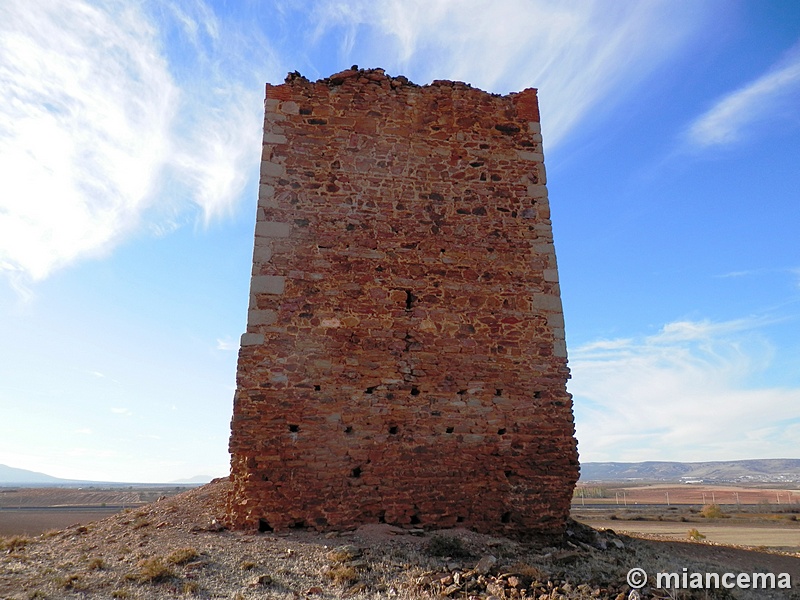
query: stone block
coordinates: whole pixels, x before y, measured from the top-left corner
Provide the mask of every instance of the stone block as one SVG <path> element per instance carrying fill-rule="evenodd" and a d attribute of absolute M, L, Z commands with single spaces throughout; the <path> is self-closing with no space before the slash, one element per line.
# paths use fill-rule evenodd
<path fill-rule="evenodd" d="M 271 162 L 267 161 L 262 161 L 260 173 L 262 178 L 277 177 L 281 177 L 286 174 L 286 170 L 284 165 Z"/>
<path fill-rule="evenodd" d="M 261 345 L 265 342 L 265 338 L 263 334 L 253 333 L 244 333 L 241 337 L 241 346 L 252 346 Z"/>
<path fill-rule="evenodd" d="M 273 310 L 250 310 L 248 313 L 248 325 L 254 326 L 261 325 L 273 325 L 277 320 L 277 313 Z"/>
<path fill-rule="evenodd" d="M 266 243 L 262 243 L 255 246 L 253 257 L 253 268 L 255 273 L 259 266 L 267 263 L 271 260 L 273 252 L 271 247 Z"/>
<path fill-rule="evenodd" d="M 535 309 L 547 312 L 562 312 L 562 307 L 561 300 L 559 296 L 540 294 L 534 294 L 531 299 L 531 306 Z"/>
<path fill-rule="evenodd" d="M 532 185 L 527 185 L 527 196 L 535 198 L 547 198 L 548 192 L 546 185 Z"/>
<path fill-rule="evenodd" d="M 266 199 L 272 199 L 274 196 L 274 187 L 270 185 L 266 184 L 260 184 L 259 189 L 259 200 Z"/>
<path fill-rule="evenodd" d="M 280 104 L 279 108 L 280 112 L 286 115 L 299 115 L 299 106 L 297 102 L 291 101 L 285 101 Z"/>
<path fill-rule="evenodd" d="M 281 135 L 276 133 L 265 133 L 263 139 L 263 144 L 287 144 L 287 139 L 285 135 Z"/>
<path fill-rule="evenodd" d="M 291 234 L 292 226 L 288 223 L 269 221 L 260 221 L 256 223 L 255 233 L 256 237 L 275 238 L 286 238 Z"/>
<path fill-rule="evenodd" d="M 550 282 L 557 282 L 559 281 L 557 269 L 544 269 L 543 273 L 543 277 L 545 281 Z"/>
<path fill-rule="evenodd" d="M 263 275 L 251 277 L 251 293 L 258 294 L 271 294 L 278 295 L 284 293 L 285 285 L 285 276 Z"/>
<path fill-rule="evenodd" d="M 528 161 L 541 162 L 545 159 L 542 153 L 528 151 L 518 150 L 517 149 L 516 153 L 519 159 Z"/>

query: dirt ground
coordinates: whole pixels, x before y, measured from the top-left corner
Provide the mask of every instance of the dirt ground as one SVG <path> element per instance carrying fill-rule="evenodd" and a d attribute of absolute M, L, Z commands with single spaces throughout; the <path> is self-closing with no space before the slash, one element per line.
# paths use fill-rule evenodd
<path fill-rule="evenodd" d="M 174 495 L 187 490 L 186 486 L 117 486 L 101 487 L 97 486 L 77 487 L 0 487 L 0 509 L 10 508 L 25 509 L 51 507 L 96 507 L 117 506 L 121 509 L 139 506 L 156 500 L 161 497 Z"/>
<path fill-rule="evenodd" d="M 0 599 L 29 600 L 36 598 L 100 600 L 111 598 L 148 599 L 174 598 L 283 599 L 334 600 L 462 598 L 466 600 L 491 600 L 532 598 L 554 600 L 625 600 L 631 592 L 625 577 L 632 567 L 644 568 L 650 576 L 639 596 L 645 600 L 660 598 L 720 598 L 800 600 L 800 554 L 759 551 L 706 543 L 665 541 L 652 534 L 623 535 L 613 531 L 598 531 L 573 521 L 562 538 L 532 543 L 482 535 L 464 530 L 430 531 L 406 530 L 386 525 L 370 525 L 351 532 L 323 534 L 299 529 L 280 534 L 225 530 L 219 523 L 229 483 L 222 479 L 208 485 L 91 523 L 32 537 L 16 536 L 0 538 Z M 653 573 L 684 568 L 699 572 L 755 571 L 790 574 L 793 589 L 703 591 L 701 595 L 655 589 Z"/>
<path fill-rule="evenodd" d="M 634 535 L 657 535 L 665 539 L 686 540 L 692 535 L 697 540 L 703 540 L 709 543 L 728 544 L 787 552 L 800 552 L 800 506 L 791 504 L 769 504 L 764 502 L 714 505 L 693 504 L 628 502 L 627 507 L 623 504 L 595 503 L 573 503 L 572 517 L 589 526 L 597 528 L 609 528 Z M 637 498 L 658 498 L 659 492 L 646 488 Z M 706 489 L 706 498 L 718 497 L 723 493 L 718 489 L 713 491 Z M 706 510 L 712 506 L 716 507 L 711 513 Z M 665 486 L 659 489 L 672 489 Z"/>
<path fill-rule="evenodd" d="M 579 521 L 592 527 L 602 529 L 609 529 L 631 535 L 644 534 L 655 534 L 663 538 L 678 540 L 689 540 L 689 529 L 697 529 L 707 542 L 769 549 L 790 552 L 800 552 L 800 523 L 795 526 L 762 524 L 755 525 L 747 524 L 736 524 L 730 525 L 723 521 L 707 522 L 699 524 L 689 524 L 680 522 L 628 521 L 597 519 L 587 519 L 578 517 Z"/>
<path fill-rule="evenodd" d="M 28 510 L 6 509 L 0 511 L 0 536 L 26 535 L 33 536 L 55 529 L 64 529 L 71 526 L 85 524 L 100 520 L 116 513 L 121 509 L 89 510 Z"/>

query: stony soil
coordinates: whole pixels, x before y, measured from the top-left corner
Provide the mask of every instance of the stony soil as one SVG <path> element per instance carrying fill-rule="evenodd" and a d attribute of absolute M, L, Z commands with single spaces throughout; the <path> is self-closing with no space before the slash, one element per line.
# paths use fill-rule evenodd
<path fill-rule="evenodd" d="M 35 538 L 17 537 L 0 539 L 0 599 L 64 598 L 103 599 L 218 598 L 243 599 L 260 598 L 358 599 L 375 598 L 417 599 L 449 597 L 453 598 L 626 599 L 630 592 L 624 576 L 635 565 L 650 572 L 676 570 L 728 572 L 758 570 L 791 573 L 795 589 L 753 592 L 701 591 L 693 596 L 683 591 L 671 595 L 645 587 L 640 598 L 800 598 L 800 556 L 697 543 L 677 543 L 620 536 L 609 530 L 599 532 L 572 522 L 564 539 L 524 543 L 456 529 L 437 532 L 399 529 L 388 525 L 369 525 L 352 532 L 325 535 L 299 530 L 281 534 L 228 531 L 221 527 L 220 518 L 229 486 L 228 480 L 218 480 L 206 486 L 89 524 L 47 533 Z"/>

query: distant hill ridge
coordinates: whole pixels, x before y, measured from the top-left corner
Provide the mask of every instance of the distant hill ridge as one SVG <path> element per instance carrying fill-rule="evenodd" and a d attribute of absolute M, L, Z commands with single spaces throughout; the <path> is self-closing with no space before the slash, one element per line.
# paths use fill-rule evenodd
<path fill-rule="evenodd" d="M 626 462 L 592 462 L 582 463 L 580 481 L 624 481 L 635 480 L 680 482 L 695 481 L 727 483 L 737 482 L 772 483 L 800 482 L 800 459 L 754 459 L 750 460 L 698 462 L 682 462 L 654 461 L 630 463 Z"/>
<path fill-rule="evenodd" d="M 49 485 L 56 486 L 93 485 L 128 485 L 140 482 L 101 482 L 95 481 L 66 479 L 55 477 L 42 473 L 0 464 L 0 486 L 45 486 Z M 195 485 L 207 483 L 212 479 L 210 476 L 201 475 L 193 477 L 158 485 Z"/>
<path fill-rule="evenodd" d="M 597 481 L 629 481 L 634 480 L 676 482 L 695 481 L 729 483 L 729 482 L 782 483 L 800 482 L 800 459 L 752 459 L 750 460 L 696 462 L 651 461 L 643 462 L 587 462 L 581 464 L 580 482 Z M 0 485 L 61 485 L 95 483 L 102 483 L 58 478 L 43 473 L 7 466 L 0 463 Z M 211 479 L 206 476 L 198 476 L 182 480 L 171 482 L 175 484 L 192 484 L 205 483 Z"/>
<path fill-rule="evenodd" d="M 63 479 L 51 476 L 46 474 L 28 470 L 11 467 L 6 465 L 0 464 L 0 484 L 9 483 L 13 484 L 26 483 L 47 484 L 45 483 L 59 484 L 68 483 L 70 480 Z"/>

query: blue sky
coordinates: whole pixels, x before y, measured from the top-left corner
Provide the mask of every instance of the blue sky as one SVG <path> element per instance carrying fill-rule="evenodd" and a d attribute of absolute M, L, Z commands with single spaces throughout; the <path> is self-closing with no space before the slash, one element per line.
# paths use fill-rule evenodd
<path fill-rule="evenodd" d="M 126 481 L 168 481 L 200 474 L 219 477 L 228 471 L 227 447 L 239 336 L 245 328 L 265 82 L 280 83 L 289 70 L 317 79 L 356 64 L 407 76 L 417 83 L 454 78 L 498 94 L 538 87 L 553 221 L 565 312 L 579 446 L 582 461 L 697 460 L 798 457 L 800 411 L 800 3 L 787 1 L 426 0 L 346 1 L 162 1 L 10 0 L 0 10 L 0 463 L 63 477 Z"/>

